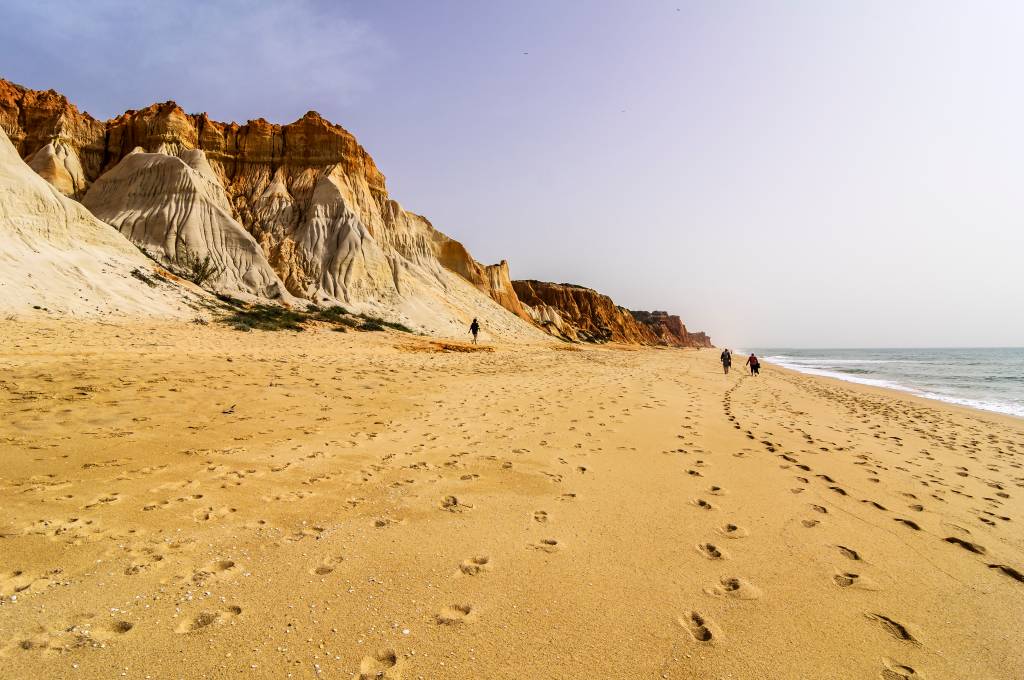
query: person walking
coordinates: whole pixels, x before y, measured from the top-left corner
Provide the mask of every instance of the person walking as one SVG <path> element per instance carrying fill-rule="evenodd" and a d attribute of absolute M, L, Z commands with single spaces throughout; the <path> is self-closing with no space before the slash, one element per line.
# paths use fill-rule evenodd
<path fill-rule="evenodd" d="M 754 376 L 759 375 L 759 361 L 755 354 L 751 353 L 747 360 L 746 364 L 749 366 L 751 375 Z"/>
<path fill-rule="evenodd" d="M 473 341 L 472 339 L 473 344 L 478 344 L 478 335 L 480 328 L 480 326 L 476 318 L 474 318 L 470 326 L 470 331 L 472 335 Z"/>
<path fill-rule="evenodd" d="M 723 366 L 724 372 L 727 375 L 729 372 L 731 365 L 731 354 L 730 350 L 726 348 L 721 354 L 720 360 Z"/>

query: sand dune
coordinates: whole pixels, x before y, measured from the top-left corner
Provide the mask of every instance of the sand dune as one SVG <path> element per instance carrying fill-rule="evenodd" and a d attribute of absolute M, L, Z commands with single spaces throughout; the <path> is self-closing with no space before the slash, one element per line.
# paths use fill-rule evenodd
<path fill-rule="evenodd" d="M 516 678 L 1016 678 L 1024 676 L 1019 622 L 1024 614 L 1023 474 L 1024 422 L 766 367 L 759 379 L 719 373 L 716 352 L 536 344 L 474 348 L 399 334 L 249 333 L 169 322 L 120 326 L 65 322 L 4 325 L 0 331 L 0 450 L 5 464 L 0 475 L 0 675 L 6 678 L 70 677 Z"/>

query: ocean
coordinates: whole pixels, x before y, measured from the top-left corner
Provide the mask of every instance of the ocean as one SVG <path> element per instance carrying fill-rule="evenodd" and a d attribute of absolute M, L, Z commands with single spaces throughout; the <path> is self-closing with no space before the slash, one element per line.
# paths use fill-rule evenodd
<path fill-rule="evenodd" d="M 1024 348 L 950 348 L 950 349 L 770 349 L 754 350 L 763 362 L 781 366 L 804 373 L 903 391 L 923 397 L 1000 413 L 1024 417 Z M 743 364 L 743 354 L 737 351 L 735 364 Z"/>

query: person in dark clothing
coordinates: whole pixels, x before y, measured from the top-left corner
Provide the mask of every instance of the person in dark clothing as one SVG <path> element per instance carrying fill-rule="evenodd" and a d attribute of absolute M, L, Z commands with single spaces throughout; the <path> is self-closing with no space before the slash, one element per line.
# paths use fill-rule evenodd
<path fill-rule="evenodd" d="M 732 360 L 731 353 L 729 349 L 724 349 L 722 353 L 720 358 L 725 374 L 728 374 L 730 369 Z"/>
<path fill-rule="evenodd" d="M 480 328 L 480 326 L 476 318 L 474 318 L 470 326 L 470 331 L 472 335 L 473 339 L 473 344 L 477 344 L 478 340 L 478 335 Z"/>
<path fill-rule="evenodd" d="M 759 375 L 759 361 L 755 354 L 751 353 L 747 360 L 746 364 L 749 366 L 752 377 L 753 376 Z"/>

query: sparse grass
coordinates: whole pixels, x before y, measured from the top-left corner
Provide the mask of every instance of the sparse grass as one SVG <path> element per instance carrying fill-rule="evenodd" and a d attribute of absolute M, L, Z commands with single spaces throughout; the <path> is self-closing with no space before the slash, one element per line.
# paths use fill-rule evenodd
<path fill-rule="evenodd" d="M 317 322 L 328 324 L 335 332 L 345 332 L 350 329 L 365 331 L 382 331 L 390 329 L 413 334 L 411 329 L 400 323 L 392 322 L 366 315 L 356 315 L 339 306 L 324 308 L 311 305 L 304 310 L 291 309 L 279 306 L 254 303 L 248 304 L 228 295 L 218 294 L 217 298 L 227 305 L 229 313 L 217 320 L 239 331 L 263 330 L 270 331 L 284 330 L 303 331 L 310 322 Z"/>
<path fill-rule="evenodd" d="M 209 254 L 202 258 L 183 246 L 177 258 L 176 266 L 172 270 L 175 274 L 200 286 L 219 278 L 224 271 L 224 267 L 214 262 Z"/>
<path fill-rule="evenodd" d="M 260 330 L 271 331 L 287 330 L 298 331 L 304 331 L 303 322 L 309 320 L 305 314 L 282 307 L 254 304 L 236 310 L 221 320 L 237 330 L 244 331 Z"/>
<path fill-rule="evenodd" d="M 338 321 L 347 317 L 349 313 L 346 309 L 340 306 L 334 306 L 324 309 L 317 308 L 316 311 L 318 318 L 324 321 Z"/>
<path fill-rule="evenodd" d="M 391 322 L 375 317 L 367 315 L 358 315 L 364 321 L 360 326 L 361 329 L 371 331 L 381 331 L 386 328 L 412 334 L 413 330 L 401 323 Z"/>

